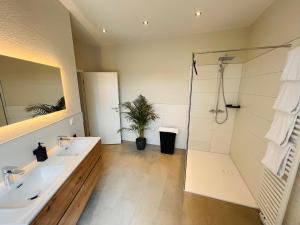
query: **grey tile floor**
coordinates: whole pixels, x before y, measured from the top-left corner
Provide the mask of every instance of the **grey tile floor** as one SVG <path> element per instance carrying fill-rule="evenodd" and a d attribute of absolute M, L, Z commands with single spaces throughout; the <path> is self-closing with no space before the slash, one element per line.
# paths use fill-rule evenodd
<path fill-rule="evenodd" d="M 221 201 L 189 193 L 183 191 L 184 179 L 184 167 L 185 151 L 177 149 L 175 155 L 169 155 L 161 154 L 157 146 L 148 145 L 145 151 L 137 151 L 133 143 L 126 142 L 120 145 L 103 145 L 103 160 L 104 164 L 101 173 L 101 177 L 98 184 L 87 205 L 79 221 L 78 225 L 259 225 L 260 223 L 257 210 Z"/>

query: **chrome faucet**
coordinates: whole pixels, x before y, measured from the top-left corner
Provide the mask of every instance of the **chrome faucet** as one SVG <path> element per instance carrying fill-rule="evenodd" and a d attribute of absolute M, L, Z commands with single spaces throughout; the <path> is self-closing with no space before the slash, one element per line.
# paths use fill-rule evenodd
<path fill-rule="evenodd" d="M 63 147 L 63 142 L 66 141 L 71 141 L 71 137 L 65 136 L 58 136 L 57 139 L 58 146 L 61 147 L 59 148 Z"/>
<path fill-rule="evenodd" d="M 15 166 L 5 166 L 7 167 L 3 167 L 2 170 L 3 177 L 4 183 L 6 187 L 10 187 L 14 182 L 13 177 L 13 175 L 17 174 L 21 175 L 24 174 L 24 170 L 22 170 Z"/>

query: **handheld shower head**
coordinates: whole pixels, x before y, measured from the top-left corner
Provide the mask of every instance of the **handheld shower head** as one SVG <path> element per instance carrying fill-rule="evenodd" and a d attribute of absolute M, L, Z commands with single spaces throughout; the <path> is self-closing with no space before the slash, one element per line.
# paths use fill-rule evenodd
<path fill-rule="evenodd" d="M 224 64 L 226 64 L 226 61 L 230 61 L 234 59 L 236 57 L 232 56 L 230 56 L 224 55 L 226 56 L 219 57 L 219 58 L 218 60 L 220 69 L 218 70 L 221 72 L 223 72 L 224 68 Z"/>
<path fill-rule="evenodd" d="M 222 124 L 226 122 L 228 118 L 228 110 L 226 106 L 227 104 L 225 95 L 224 84 L 224 79 L 225 61 L 229 61 L 234 59 L 236 57 L 224 55 L 226 56 L 221 57 L 220 56 L 218 60 L 219 64 L 219 68 L 220 78 L 218 88 L 217 101 L 215 111 L 215 122 L 218 124 Z M 219 99 L 222 92 L 222 94 L 225 111 L 219 109 L 219 103 L 220 105 Z M 218 118 L 218 114 L 221 112 L 225 112 L 225 117 L 224 119 L 220 121 Z"/>

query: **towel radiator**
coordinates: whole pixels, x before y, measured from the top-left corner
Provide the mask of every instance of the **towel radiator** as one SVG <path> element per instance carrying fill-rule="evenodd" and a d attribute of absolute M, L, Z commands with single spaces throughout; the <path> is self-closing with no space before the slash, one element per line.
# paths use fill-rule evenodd
<path fill-rule="evenodd" d="M 260 216 L 263 224 L 268 225 L 282 225 L 284 219 L 285 213 L 294 182 L 297 172 L 300 160 L 300 153 L 298 149 L 300 145 L 298 139 L 300 135 L 300 119 L 299 115 L 298 115 L 294 129 L 290 138 L 288 142 L 295 144 L 296 148 L 290 152 L 288 158 L 288 162 L 285 169 L 284 176 L 281 178 L 275 175 L 265 167 L 264 171 L 263 180 L 260 189 L 260 193 L 258 199 L 258 203 L 260 210 Z"/>

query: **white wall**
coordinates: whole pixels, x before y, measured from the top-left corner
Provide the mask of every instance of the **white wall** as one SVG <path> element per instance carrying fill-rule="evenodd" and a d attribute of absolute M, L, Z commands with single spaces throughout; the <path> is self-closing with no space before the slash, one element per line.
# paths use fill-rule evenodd
<path fill-rule="evenodd" d="M 78 70 L 88 72 L 100 72 L 100 49 L 98 46 L 94 46 L 83 42 L 76 39 L 73 40 L 74 44 L 74 46 L 76 65 Z"/>
<path fill-rule="evenodd" d="M 263 168 L 260 162 L 266 150 L 266 141 L 264 137 L 272 121 L 274 112 L 272 108 L 274 100 L 277 95 L 280 84 L 279 78 L 286 60 L 287 49 L 278 49 L 272 51 L 245 64 L 241 81 L 239 101 L 242 107 L 237 114 L 231 148 L 231 155 L 254 196 L 258 198 L 260 180 L 262 179 Z M 300 37 L 300 16 L 299 11 L 300 5 L 300 1 L 296 0 L 276 0 L 258 19 L 250 28 L 249 41 L 250 46 L 259 46 L 285 43 Z M 285 220 L 285 224 L 292 225 L 296 225 L 300 224 L 300 218 L 299 214 L 300 206 L 300 178 L 298 174 L 293 190 Z M 294 41 L 294 46 L 300 45 L 299 41 Z"/>
<path fill-rule="evenodd" d="M 300 17 L 299 12 L 300 4 L 299 0 L 275 0 L 273 4 L 260 16 L 250 28 L 250 35 L 249 44 L 252 46 L 258 46 L 285 43 L 294 39 L 300 37 L 300 26 L 297 25 L 300 23 Z"/>
<path fill-rule="evenodd" d="M 280 83 L 279 79 L 283 68 L 286 57 L 287 49 L 278 49 L 248 62 L 243 65 L 243 71 L 241 79 L 239 94 L 239 102 L 242 108 L 237 111 L 235 125 L 231 147 L 231 155 L 252 192 L 256 198 L 258 197 L 260 181 L 262 177 L 263 168 L 261 161 L 266 149 L 267 141 L 264 137 L 268 130 L 273 119 L 273 111 L 272 106 L 278 93 Z"/>
<path fill-rule="evenodd" d="M 220 76 L 218 65 L 206 65 L 198 67 L 198 76 L 194 76 L 192 99 L 189 144 L 189 149 L 203 151 L 207 151 L 219 153 L 228 154 L 230 150 L 230 146 L 234 123 L 236 110 L 234 109 L 228 109 L 228 120 L 223 124 L 217 124 L 215 121 L 215 113 L 208 112 L 212 109 L 215 109 L 217 100 L 217 94 Z M 242 69 L 242 64 L 229 64 L 225 66 L 224 77 L 224 87 L 227 104 L 237 104 L 239 86 Z M 225 110 L 222 95 L 220 92 L 219 104 L 220 110 Z M 225 113 L 217 115 L 220 122 L 225 118 Z"/>
<path fill-rule="evenodd" d="M 50 0 L 46 1 L 34 0 L 21 1 L 17 0 L 1 0 L 0 29 L 0 54 L 23 59 L 29 60 L 40 63 L 56 66 L 61 68 L 63 86 L 66 99 L 67 110 L 59 112 L 7 126 L 0 129 L 0 148 L 0 167 L 11 165 L 22 166 L 34 159 L 32 152 L 38 141 L 45 142 L 47 146 L 51 146 L 55 144 L 57 135 L 78 133 L 80 136 L 83 132 L 82 119 L 80 111 L 80 104 L 77 83 L 76 70 L 72 40 L 71 28 L 68 11 L 57 0 Z M 74 116 L 74 123 L 71 127 L 68 118 Z"/>
<path fill-rule="evenodd" d="M 175 147 L 183 149 L 186 147 L 186 137 L 187 115 L 188 109 L 187 105 L 173 104 L 153 104 L 154 108 L 156 112 L 160 118 L 150 124 L 149 128 L 145 132 L 145 136 L 147 139 L 147 143 L 156 145 L 160 145 L 160 139 L 158 130 L 160 126 L 167 127 L 175 127 L 179 128 L 179 135 L 177 133 Z M 122 140 L 135 141 L 136 134 L 131 132 L 122 132 Z M 129 127 L 128 121 L 123 117 L 121 117 L 122 127 Z"/>
<path fill-rule="evenodd" d="M 119 75 L 120 96 L 121 102 L 130 101 L 142 94 L 154 104 L 161 117 L 146 134 L 149 143 L 155 144 L 159 144 L 159 140 L 157 127 L 162 125 L 178 127 L 181 129 L 177 139 L 176 147 L 185 149 L 187 107 L 188 101 L 188 83 L 190 74 L 191 56 L 192 51 L 202 51 L 214 49 L 234 48 L 245 47 L 247 43 L 247 30 L 240 29 L 236 30 L 219 32 L 165 40 L 157 40 L 141 42 L 118 46 L 108 46 L 101 48 L 101 67 L 102 71 L 117 71 Z M 123 133 L 123 140 L 134 140 L 134 135 Z M 122 120 L 122 124 L 126 126 L 126 121 Z"/>

